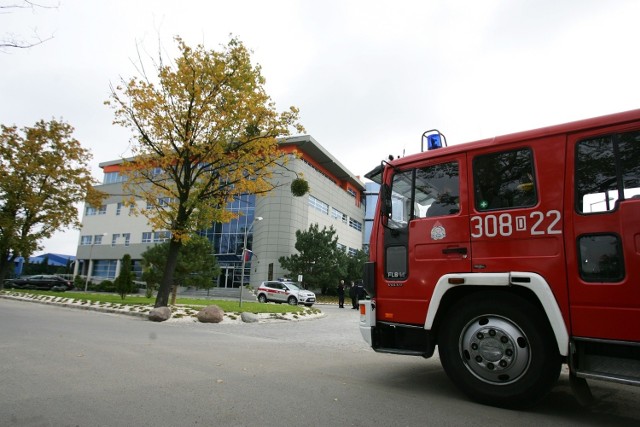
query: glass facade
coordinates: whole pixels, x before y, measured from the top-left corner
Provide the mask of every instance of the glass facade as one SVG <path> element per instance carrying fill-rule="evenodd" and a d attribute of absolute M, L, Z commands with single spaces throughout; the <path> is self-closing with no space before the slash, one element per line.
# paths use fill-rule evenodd
<path fill-rule="evenodd" d="M 117 260 L 93 260 L 93 269 L 92 276 L 96 277 L 112 279 L 116 277 L 116 270 Z"/>
<path fill-rule="evenodd" d="M 239 216 L 227 223 L 216 223 L 210 228 L 200 233 L 211 241 L 218 263 L 222 270 L 218 282 L 218 287 L 239 287 L 242 275 L 241 269 L 242 263 L 242 254 L 245 232 L 247 232 L 247 248 L 252 248 L 252 231 L 251 227 L 255 218 L 255 204 L 256 196 L 252 194 L 239 196 L 227 205 L 226 209 Z M 248 282 L 251 268 L 251 259 L 245 262 L 245 282 Z"/>

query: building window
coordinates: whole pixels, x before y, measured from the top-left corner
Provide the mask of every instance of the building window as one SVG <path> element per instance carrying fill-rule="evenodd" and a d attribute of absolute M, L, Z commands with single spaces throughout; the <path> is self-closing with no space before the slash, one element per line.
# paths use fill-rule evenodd
<path fill-rule="evenodd" d="M 107 206 L 102 204 L 99 208 L 91 207 L 88 206 L 86 209 L 86 214 L 87 216 L 98 215 L 104 215 L 106 214 Z"/>
<path fill-rule="evenodd" d="M 237 217 L 226 223 L 214 223 L 211 228 L 203 231 L 201 235 L 209 239 L 212 243 L 215 254 L 232 254 L 236 255 L 242 253 L 242 248 L 245 230 L 248 231 L 247 236 L 248 246 L 250 249 L 253 236 L 253 229 L 249 230 L 255 217 L 254 213 L 256 196 L 252 194 L 243 194 L 226 204 L 225 208 L 227 211 L 237 215 Z M 222 282 L 224 288 L 224 278 Z"/>
<path fill-rule="evenodd" d="M 349 226 L 359 231 L 362 231 L 362 223 L 352 218 L 349 218 Z"/>
<path fill-rule="evenodd" d="M 167 231 L 159 231 L 153 233 L 153 242 L 156 243 L 160 243 L 168 241 L 170 237 L 170 233 Z"/>
<path fill-rule="evenodd" d="M 98 245 L 102 244 L 103 235 L 95 235 L 94 238 L 94 244 L 98 244 Z"/>
<path fill-rule="evenodd" d="M 129 246 L 130 244 L 130 233 L 123 233 L 124 243 L 125 246 Z"/>
<path fill-rule="evenodd" d="M 106 214 L 107 205 L 103 205 L 98 208 L 97 208 L 90 206 L 86 206 L 85 211 L 85 215 L 88 216 L 98 215 L 102 215 Z"/>
<path fill-rule="evenodd" d="M 332 213 L 331 215 L 334 219 L 342 221 L 343 223 L 347 223 L 348 221 L 348 216 L 342 212 L 334 208 L 332 208 Z"/>
<path fill-rule="evenodd" d="M 328 215 L 329 211 L 329 205 L 325 203 L 314 197 L 310 195 L 309 198 L 309 206 L 310 206 L 319 211 L 323 213 Z"/>
<path fill-rule="evenodd" d="M 122 175 L 121 175 L 117 172 L 108 172 L 104 174 L 104 178 L 103 183 L 105 184 L 109 184 L 121 182 L 126 181 L 126 176 Z"/>
<path fill-rule="evenodd" d="M 343 252 L 345 252 L 347 248 L 346 245 L 345 245 L 338 243 L 337 244 L 337 249 Z"/>
<path fill-rule="evenodd" d="M 108 278 L 112 279 L 116 277 L 115 275 L 117 263 L 117 260 L 95 260 L 94 263 L 93 272 L 92 276 L 104 278 Z"/>
<path fill-rule="evenodd" d="M 123 204 L 124 203 L 121 202 L 117 203 L 116 214 L 116 215 L 120 215 L 121 214 L 122 206 L 123 208 Z"/>
<path fill-rule="evenodd" d="M 349 247 L 347 252 L 349 256 L 355 256 L 357 253 L 357 249 Z"/>
<path fill-rule="evenodd" d="M 347 188 L 347 190 L 346 190 L 348 194 L 355 198 L 357 196 L 356 192 L 352 189 L 351 188 Z"/>
<path fill-rule="evenodd" d="M 166 197 L 164 197 L 158 199 L 158 205 L 161 207 L 165 207 L 169 206 L 170 202 L 170 198 Z"/>
<path fill-rule="evenodd" d="M 115 234 L 115 232 L 112 236 L 112 240 L 111 245 L 114 246 L 117 244 L 117 240 L 120 236 L 119 234 Z"/>
<path fill-rule="evenodd" d="M 86 236 L 81 236 L 81 245 L 91 245 L 92 241 L 92 236 L 90 235 L 84 235 Z"/>
<path fill-rule="evenodd" d="M 151 243 L 152 241 L 152 233 L 150 232 L 143 232 L 142 235 L 142 243 Z"/>

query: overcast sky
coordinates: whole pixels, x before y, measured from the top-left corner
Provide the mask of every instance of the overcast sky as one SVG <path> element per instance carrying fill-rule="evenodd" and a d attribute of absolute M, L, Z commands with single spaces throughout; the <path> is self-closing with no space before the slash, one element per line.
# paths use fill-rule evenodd
<path fill-rule="evenodd" d="M 640 107 L 640 0 L 423 0 L 419 1 L 281 0 L 176 1 L 172 0 L 60 0 L 58 9 L 14 11 L 0 14 L 0 36 L 12 34 L 28 39 L 36 32 L 43 38 L 54 35 L 47 43 L 25 50 L 13 49 L 0 52 L 0 124 L 31 127 L 37 120 L 63 119 L 75 128 L 75 137 L 93 153 L 92 166 L 96 179 L 102 179 L 98 163 L 127 156 L 130 133 L 112 125 L 113 112 L 102 103 L 109 98 L 109 84 L 135 75 L 136 46 L 154 57 L 160 43 L 168 54 L 175 52 L 174 36 L 179 35 L 190 45 L 203 44 L 210 50 L 226 44 L 233 33 L 253 52 L 252 61 L 261 65 L 267 91 L 280 111 L 294 105 L 300 108 L 301 122 L 309 133 L 355 175 L 362 176 L 390 154 L 399 155 L 419 152 L 421 132 L 437 127 L 451 145 Z M 67 230 L 44 242 L 44 252 L 76 254 L 79 231 Z M 0 0 L 0 5 L 17 2 Z"/>

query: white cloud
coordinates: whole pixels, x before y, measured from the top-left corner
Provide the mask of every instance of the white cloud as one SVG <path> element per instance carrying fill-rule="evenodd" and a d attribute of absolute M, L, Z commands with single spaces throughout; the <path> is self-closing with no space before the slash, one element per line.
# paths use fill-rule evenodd
<path fill-rule="evenodd" d="M 640 3 L 636 1 L 556 0 L 423 1 L 331 0 L 320 2 L 295 0 L 181 1 L 101 1 L 63 0 L 57 10 L 0 15 L 3 30 L 29 35 L 35 27 L 40 34 L 54 33 L 55 39 L 35 48 L 0 54 L 0 116 L 3 124 L 32 125 L 36 120 L 62 117 L 76 128 L 76 137 L 93 151 L 96 175 L 98 162 L 119 158 L 128 149 L 128 132 L 112 126 L 113 112 L 103 105 L 108 96 L 110 83 L 135 74 L 136 44 L 142 46 L 141 53 L 156 56 L 159 40 L 169 56 L 174 48 L 172 37 L 179 34 L 189 44 L 202 43 L 212 50 L 227 42 L 230 33 L 239 37 L 254 53 L 252 59 L 261 64 L 268 91 L 281 111 L 291 105 L 300 107 L 303 124 L 313 136 L 354 173 L 361 176 L 389 155 L 418 152 L 422 131 L 437 127 L 452 144 L 635 108 L 640 94 L 637 42 L 640 38 Z M 50 251 L 74 253 L 78 234 L 65 233 L 66 246 L 47 242 Z"/>

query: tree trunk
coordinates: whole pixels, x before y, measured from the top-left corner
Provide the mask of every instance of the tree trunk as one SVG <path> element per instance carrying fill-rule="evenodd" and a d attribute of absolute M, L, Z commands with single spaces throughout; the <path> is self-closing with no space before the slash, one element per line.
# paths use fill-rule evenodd
<path fill-rule="evenodd" d="M 3 253 L 5 254 L 0 254 L 0 290 L 4 290 L 4 281 L 8 276 L 11 270 L 14 265 L 15 255 L 10 257 L 9 252 Z"/>
<path fill-rule="evenodd" d="M 182 245 L 181 241 L 177 241 L 172 238 L 169 244 L 169 248 L 164 273 L 159 287 L 155 304 L 155 307 L 163 307 L 168 306 L 169 298 L 173 282 L 173 275 L 175 270 L 180 249 Z"/>
<path fill-rule="evenodd" d="M 171 303 L 172 307 L 176 303 L 178 284 L 176 283 L 174 283 L 171 294 Z"/>

